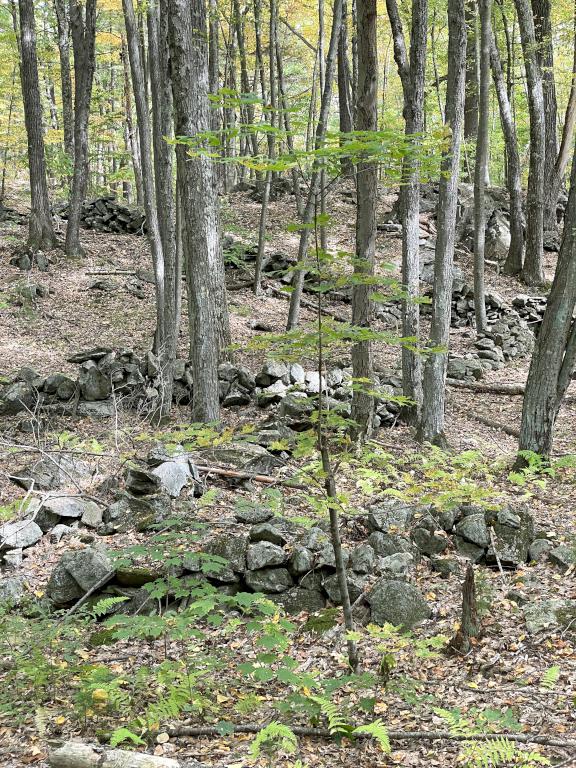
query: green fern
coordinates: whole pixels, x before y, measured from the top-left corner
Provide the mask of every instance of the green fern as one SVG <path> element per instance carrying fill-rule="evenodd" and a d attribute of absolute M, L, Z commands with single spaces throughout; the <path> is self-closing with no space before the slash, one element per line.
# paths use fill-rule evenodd
<path fill-rule="evenodd" d="M 380 719 L 378 719 L 371 723 L 354 728 L 352 732 L 353 735 L 360 734 L 366 734 L 372 736 L 378 743 L 381 749 L 385 753 L 390 753 L 391 747 L 386 727 Z"/>
<path fill-rule="evenodd" d="M 249 752 L 251 758 L 256 759 L 260 756 L 263 750 L 270 750 L 270 748 L 277 748 L 288 754 L 293 754 L 297 749 L 297 738 L 293 731 L 287 726 L 277 722 L 273 721 L 260 731 L 250 745 Z"/>
<path fill-rule="evenodd" d="M 130 741 L 136 745 L 142 745 L 146 742 L 136 734 L 124 727 L 120 727 L 113 732 L 110 738 L 110 746 L 115 747 L 126 741 Z"/>
<path fill-rule="evenodd" d="M 550 690 L 554 689 L 560 677 L 561 669 L 559 666 L 552 666 L 545 671 L 540 681 L 540 686 L 545 689 Z"/>
<path fill-rule="evenodd" d="M 112 609 L 121 604 L 129 600 L 129 598 L 125 596 L 104 598 L 98 601 L 94 606 L 92 610 L 92 615 L 96 618 L 103 616 L 111 612 Z"/>
<path fill-rule="evenodd" d="M 334 703 L 327 699 L 316 695 L 310 695 L 309 699 L 318 705 L 322 714 L 326 717 L 328 724 L 328 729 L 332 735 L 349 735 L 352 729 L 338 709 Z"/>
<path fill-rule="evenodd" d="M 550 765 L 549 760 L 536 751 L 526 752 L 513 742 L 501 736 L 491 740 L 483 742 L 478 741 L 469 743 L 464 746 L 460 755 L 460 761 L 470 768 L 504 768 L 504 766 L 517 766 L 521 768 L 534 768 L 539 765 Z"/>

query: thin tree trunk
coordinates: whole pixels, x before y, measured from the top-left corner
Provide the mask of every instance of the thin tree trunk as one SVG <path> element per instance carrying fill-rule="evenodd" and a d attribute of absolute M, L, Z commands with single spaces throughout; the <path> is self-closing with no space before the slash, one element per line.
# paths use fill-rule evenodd
<path fill-rule="evenodd" d="M 96 5 L 96 0 L 87 0 L 81 4 L 80 0 L 70 0 L 70 23 L 74 53 L 75 94 L 74 115 L 74 169 L 65 244 L 65 253 L 70 258 L 83 257 L 84 251 L 80 242 L 80 222 L 82 207 L 87 192 L 89 168 L 89 145 L 88 128 L 92 90 L 95 67 Z"/>
<path fill-rule="evenodd" d="M 287 325 L 289 331 L 298 325 L 301 301 L 306 271 L 304 266 L 307 257 L 310 229 L 317 205 L 321 165 L 315 161 L 313 166 L 308 195 L 303 217 L 303 228 L 300 234 L 298 261 L 301 266 L 294 278 Z M 315 138 L 315 148 L 320 149 L 324 143 L 327 129 L 332 90 L 332 86 L 335 73 L 338 43 L 342 17 L 342 0 L 335 0 L 333 8 L 333 17 L 331 34 L 325 70 L 325 80 Z"/>
<path fill-rule="evenodd" d="M 353 127 L 350 87 L 350 69 L 348 59 L 348 38 L 347 7 L 346 0 L 343 1 L 342 24 L 338 47 L 338 76 L 339 124 L 340 133 L 347 134 L 352 133 Z M 341 166 L 343 175 L 351 177 L 354 171 L 353 166 L 349 158 L 343 158 Z"/>
<path fill-rule="evenodd" d="M 446 121 L 451 133 L 450 146 L 442 161 L 437 212 L 437 240 L 436 244 L 430 346 L 443 351 L 428 353 L 424 369 L 422 415 L 418 433 L 418 439 L 442 446 L 446 445 L 444 430 L 445 380 L 448 354 L 453 274 L 453 265 L 460 152 L 463 124 L 466 47 L 466 29 L 463 0 L 448 0 L 448 24 L 449 28 L 447 89 L 446 96 Z"/>
<path fill-rule="evenodd" d="M 412 24 L 410 40 L 410 59 L 407 52 L 405 40 L 396 0 L 387 0 L 387 8 L 393 34 L 394 54 L 403 87 L 405 130 L 406 135 L 417 149 L 424 131 L 424 112 L 428 0 L 414 0 L 412 6 Z M 404 337 L 418 339 L 420 334 L 420 314 L 417 300 L 420 291 L 419 282 L 420 267 L 419 250 L 420 229 L 419 222 L 420 194 L 419 163 L 416 153 L 403 162 L 403 183 L 400 191 L 402 223 L 402 281 L 406 296 L 402 303 L 402 333 Z M 402 367 L 403 393 L 412 403 L 403 409 L 407 420 L 412 423 L 418 423 L 422 402 L 422 376 L 420 356 L 406 345 L 402 349 Z"/>
<path fill-rule="evenodd" d="M 186 145 L 179 144 L 176 151 L 184 252 L 188 285 L 188 298 L 191 350 L 194 377 L 192 419 L 198 422 L 213 422 L 219 420 L 219 391 L 217 370 L 224 344 L 229 336 L 223 260 L 221 251 L 215 167 L 212 160 L 201 153 L 190 158 Z M 172 83 L 176 135 L 193 137 L 210 129 L 208 92 L 208 56 L 206 34 L 206 8 L 203 0 L 166 0 L 169 23 L 169 41 L 172 65 Z"/>
<path fill-rule="evenodd" d="M 530 161 L 527 196 L 527 230 L 525 263 L 521 274 L 524 282 L 529 285 L 540 285 L 544 282 L 543 265 L 544 180 L 546 135 L 545 134 L 543 86 L 542 77 L 537 55 L 534 25 L 531 9 L 528 0 L 514 0 L 517 12 L 522 44 L 526 74 L 530 120 Z"/>
<path fill-rule="evenodd" d="M 31 196 L 31 210 L 29 220 L 29 232 L 26 248 L 33 253 L 42 250 L 50 250 L 58 244 L 51 220 L 47 181 L 42 119 L 42 111 L 38 71 L 33 0 L 19 0 L 21 67 L 21 79 L 28 148 L 28 156 Z"/>
<path fill-rule="evenodd" d="M 63 125 L 65 150 L 71 161 L 74 156 L 74 120 L 72 86 L 70 64 L 69 27 L 66 0 L 54 0 L 58 31 L 58 43 L 60 67 Z"/>
<path fill-rule="evenodd" d="M 10 97 L 4 145 L 3 153 L 2 172 L 2 176 L 0 188 L 0 205 L 5 197 L 5 190 L 7 166 L 7 162 L 9 150 L 9 143 L 12 130 L 12 125 L 16 95 L 16 87 L 17 65 L 15 65 L 12 71 Z"/>
<path fill-rule="evenodd" d="M 123 0 L 123 6 L 128 50 L 138 125 L 143 188 L 147 232 L 151 250 L 156 286 L 156 327 L 154 349 L 157 353 L 165 344 L 164 312 L 165 306 L 164 286 L 165 276 L 164 259 L 159 227 L 154 185 L 150 123 L 149 113 L 146 93 L 147 89 L 141 54 L 140 38 L 132 0 Z"/>
<path fill-rule="evenodd" d="M 164 263 L 164 292 L 163 321 L 164 335 L 162 347 L 158 351 L 161 368 L 161 383 L 160 402 L 156 418 L 161 419 L 169 414 L 172 401 L 173 383 L 173 368 L 177 352 L 181 282 L 177 262 L 175 201 L 173 187 L 173 170 L 174 162 L 173 149 L 167 142 L 173 135 L 173 111 L 168 44 L 168 14 L 166 0 L 160 0 L 155 4 L 149 2 L 147 15 L 148 35 L 148 49 L 150 65 L 152 113 L 152 131 L 154 151 L 155 185 L 159 232 Z"/>
<path fill-rule="evenodd" d="M 128 49 L 125 38 L 122 34 L 122 57 L 124 81 L 124 107 L 126 115 L 126 124 L 127 146 L 131 154 L 134 176 L 136 189 L 137 205 L 144 206 L 144 190 L 142 176 L 142 170 L 138 137 L 134 127 L 132 112 L 130 68 Z"/>
<path fill-rule="evenodd" d="M 506 148 L 507 168 L 506 179 L 510 202 L 510 233 L 511 237 L 509 250 L 504 267 L 504 273 L 511 275 L 519 274 L 522 270 L 524 254 L 524 217 L 522 195 L 521 168 L 515 124 L 501 65 L 500 57 L 493 32 L 490 44 L 490 57 L 492 73 L 499 105 L 500 119 Z"/>
<path fill-rule="evenodd" d="M 465 88 L 464 127 L 464 140 L 469 141 L 475 141 L 477 136 L 479 116 L 479 69 L 478 54 L 477 5 L 476 0 L 465 0 L 465 11 L 467 31 L 466 83 Z"/>
<path fill-rule="evenodd" d="M 374 275 L 376 232 L 376 212 L 378 196 L 378 168 L 376 160 L 358 163 L 356 178 L 357 205 L 356 228 L 356 256 L 354 270 L 356 278 L 352 291 L 352 324 L 356 329 L 370 329 L 372 320 L 371 279 Z M 378 127 L 378 70 L 377 47 L 377 19 L 376 0 L 358 0 L 358 27 L 362 31 L 358 47 L 358 85 L 356 118 L 358 131 L 375 132 Z M 353 390 L 351 415 L 354 422 L 353 431 L 354 438 L 363 441 L 371 434 L 373 428 L 374 412 L 372 346 L 370 339 L 354 343 L 351 351 L 353 378 L 361 386 Z"/>
<path fill-rule="evenodd" d="M 286 133 L 286 141 L 289 154 L 294 156 L 294 143 L 288 103 L 285 86 L 282 53 L 279 42 L 277 39 L 276 50 L 276 57 L 278 80 L 278 87 L 281 107 Z M 293 167 L 291 171 L 293 190 L 298 216 L 301 217 L 303 212 L 302 202 L 302 198 L 300 190 L 300 181 L 297 167 Z"/>
<path fill-rule="evenodd" d="M 487 323 L 485 297 L 485 282 L 484 269 L 486 224 L 485 187 L 488 165 L 489 129 L 490 52 L 492 0 L 479 0 L 479 12 L 481 27 L 479 58 L 480 76 L 478 105 L 479 109 L 477 135 L 474 178 L 474 297 L 476 332 L 483 333 L 486 329 Z"/>

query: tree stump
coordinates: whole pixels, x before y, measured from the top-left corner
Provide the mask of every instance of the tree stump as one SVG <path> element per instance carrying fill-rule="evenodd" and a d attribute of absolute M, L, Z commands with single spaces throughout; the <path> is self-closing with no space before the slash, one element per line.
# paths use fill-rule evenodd
<path fill-rule="evenodd" d="M 471 638 L 479 637 L 480 631 L 480 624 L 478 615 L 474 572 L 472 564 L 468 564 L 465 577 L 462 587 L 462 615 L 460 627 L 453 638 L 450 641 L 447 649 L 449 653 L 457 653 L 465 656 L 471 650 Z"/>

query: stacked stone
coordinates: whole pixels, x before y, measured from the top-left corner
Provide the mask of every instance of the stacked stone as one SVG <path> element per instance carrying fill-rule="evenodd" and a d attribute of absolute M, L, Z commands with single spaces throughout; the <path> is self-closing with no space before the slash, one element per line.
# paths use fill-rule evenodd
<path fill-rule="evenodd" d="M 547 303 L 547 298 L 542 296 L 530 296 L 525 294 L 521 294 L 512 299 L 512 305 L 520 316 L 529 326 L 533 331 L 535 335 L 538 335 Z"/>
<path fill-rule="evenodd" d="M 145 217 L 141 212 L 118 203 L 114 195 L 107 195 L 84 202 L 81 211 L 81 225 L 85 228 L 102 232 L 124 234 L 146 234 Z M 67 219 L 69 206 L 66 202 L 55 209 L 62 218 Z"/>

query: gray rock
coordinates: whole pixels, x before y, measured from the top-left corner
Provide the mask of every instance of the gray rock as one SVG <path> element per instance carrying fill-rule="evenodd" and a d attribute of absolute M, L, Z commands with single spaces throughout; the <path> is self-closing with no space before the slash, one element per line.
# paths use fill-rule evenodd
<path fill-rule="evenodd" d="M 90 547 L 82 550 L 70 551 L 65 553 L 51 574 L 46 590 L 47 596 L 57 605 L 64 605 L 81 597 L 113 570 L 112 562 L 105 552 Z"/>
<path fill-rule="evenodd" d="M 378 625 L 388 623 L 409 629 L 427 619 L 431 616 L 431 610 L 428 604 L 418 589 L 410 583 L 382 578 L 371 589 L 366 598 L 371 607 L 372 615 L 372 622 Z"/>
<path fill-rule="evenodd" d="M 367 578 L 349 571 L 347 573 L 347 580 L 350 602 L 353 603 L 358 599 L 363 592 L 367 582 Z M 328 595 L 330 601 L 336 605 L 341 604 L 342 600 L 340 587 L 337 574 L 332 574 L 323 580 L 322 585 Z"/>
<path fill-rule="evenodd" d="M 214 581 L 225 584 L 236 583 L 239 581 L 239 575 L 235 573 L 229 565 L 215 562 L 211 562 L 197 553 L 186 554 L 183 560 L 182 565 L 185 570 L 193 573 L 200 574 Z"/>
<path fill-rule="evenodd" d="M 173 498 L 178 498 L 186 485 L 193 478 L 188 459 L 184 458 L 166 462 L 161 464 L 152 470 L 152 474 L 159 478 L 161 487 Z"/>
<path fill-rule="evenodd" d="M 160 493 L 144 496 L 135 496 L 129 493 L 124 494 L 126 505 L 121 511 L 124 513 L 119 522 L 121 526 L 118 530 L 125 530 L 132 526 L 139 531 L 145 531 L 150 529 L 165 520 L 171 516 L 171 501 L 169 496 L 162 492 Z M 110 508 L 109 507 L 107 523 L 111 521 Z"/>
<path fill-rule="evenodd" d="M 4 553 L 3 557 L 4 558 L 0 557 L 0 562 L 2 562 L 5 568 L 10 569 L 15 569 L 19 568 L 22 564 L 23 560 L 23 551 L 21 547 L 16 549 L 10 550 Z"/>
<path fill-rule="evenodd" d="M 219 556 L 226 560 L 230 568 L 236 572 L 244 572 L 246 569 L 246 554 L 249 544 L 249 537 L 246 535 L 230 535 L 222 534 L 216 536 L 206 545 L 205 549 L 208 553 Z"/>
<path fill-rule="evenodd" d="M 285 385 L 281 379 L 274 382 L 274 383 L 260 391 L 257 396 L 257 404 L 261 407 L 265 407 L 272 404 L 280 402 L 285 396 L 287 392 L 287 385 Z"/>
<path fill-rule="evenodd" d="M 290 559 L 290 568 L 293 573 L 298 576 L 306 573 L 312 570 L 314 566 L 314 554 L 308 549 L 299 544 L 294 546 Z"/>
<path fill-rule="evenodd" d="M 336 565 L 334 549 L 331 543 L 327 543 L 317 554 L 315 560 L 316 567 L 324 567 L 335 568 Z M 348 550 L 343 548 L 342 551 L 344 566 L 347 567 L 350 559 L 350 554 Z"/>
<path fill-rule="evenodd" d="M 312 394 L 319 394 L 322 386 L 323 391 L 326 387 L 326 381 L 323 376 L 321 381 L 319 372 L 315 371 L 310 371 L 305 373 L 305 385 L 306 391 Z"/>
<path fill-rule="evenodd" d="M 408 528 L 411 521 L 414 515 L 415 508 L 398 501 L 394 500 L 377 507 L 372 508 L 368 516 L 368 525 L 371 531 L 392 532 L 405 532 Z"/>
<path fill-rule="evenodd" d="M 368 543 L 374 550 L 378 556 L 384 557 L 395 554 L 399 552 L 407 552 L 411 553 L 415 547 L 407 538 L 396 534 L 391 534 L 375 531 L 368 538 Z"/>
<path fill-rule="evenodd" d="M 412 539 L 420 552 L 428 556 L 440 554 L 448 547 L 448 539 L 444 536 L 431 532 L 425 528 L 417 527 L 412 532 Z"/>
<path fill-rule="evenodd" d="M 413 556 L 409 553 L 398 553 L 381 558 L 377 561 L 377 569 L 383 576 L 399 578 L 405 577 L 408 571 L 414 566 L 415 562 Z"/>
<path fill-rule="evenodd" d="M 245 575 L 246 584 L 255 592 L 270 593 L 279 593 L 290 589 L 293 585 L 292 577 L 286 568 L 267 568 L 261 570 L 247 571 Z"/>
<path fill-rule="evenodd" d="M 327 576 L 332 574 L 330 572 L 321 570 L 313 570 L 308 572 L 300 579 L 299 586 L 304 589 L 321 591 L 323 579 Z"/>
<path fill-rule="evenodd" d="M 99 521 L 92 527 L 96 527 L 102 520 L 102 508 L 94 502 L 77 496 L 54 495 L 46 498 L 43 502 L 39 512 L 39 517 L 45 514 L 49 516 L 60 518 L 74 519 L 80 519 L 86 516 L 84 523 L 90 525 L 85 520 L 94 520 L 99 518 Z"/>
<path fill-rule="evenodd" d="M 439 573 L 442 578 L 448 578 L 452 575 L 459 573 L 460 569 L 458 563 L 451 558 L 445 557 L 431 557 L 430 562 L 432 568 L 435 572 Z"/>
<path fill-rule="evenodd" d="M 324 548 L 330 541 L 329 537 L 325 531 L 318 527 L 312 527 L 305 532 L 300 538 L 299 542 L 301 546 L 305 547 L 313 552 L 318 552 Z"/>
<path fill-rule="evenodd" d="M 105 400 L 111 395 L 111 382 L 109 378 L 103 374 L 93 360 L 88 360 L 81 365 L 78 383 L 80 388 L 81 397 L 87 401 L 98 401 Z"/>
<path fill-rule="evenodd" d="M 368 574 L 373 572 L 376 560 L 376 554 L 373 548 L 368 544 L 360 544 L 351 552 L 350 565 L 352 570 L 357 573 L 364 574 Z"/>
<path fill-rule="evenodd" d="M 103 523 L 103 518 L 104 508 L 93 502 L 87 501 L 85 505 L 80 521 L 84 526 L 91 528 L 97 528 Z"/>
<path fill-rule="evenodd" d="M 110 418 L 115 416 L 117 409 L 112 398 L 99 401 L 89 402 L 80 401 L 78 405 L 77 412 L 78 415 L 83 417 L 98 418 Z"/>
<path fill-rule="evenodd" d="M 24 520 L 11 523 L 6 523 L 0 527 L 0 552 L 4 552 L 8 550 L 21 548 L 23 549 L 32 546 L 42 538 L 43 532 L 36 522 L 29 520 Z"/>
<path fill-rule="evenodd" d="M 50 540 L 57 543 L 64 537 L 77 533 L 77 529 L 67 525 L 63 524 L 57 524 L 50 532 Z"/>
<path fill-rule="evenodd" d="M 320 611 L 325 607 L 326 602 L 324 596 L 320 591 L 308 589 L 303 589 L 299 587 L 294 587 L 286 591 L 270 598 L 283 608 L 286 613 L 294 615 L 302 612 L 313 613 Z"/>
<path fill-rule="evenodd" d="M 113 352 L 112 348 L 100 346 L 75 353 L 71 355 L 67 358 L 67 362 L 77 364 L 81 364 L 90 360 L 99 360 Z"/>
<path fill-rule="evenodd" d="M 126 489 L 134 496 L 142 496 L 154 494 L 160 490 L 162 483 L 161 477 L 153 471 L 149 471 L 138 468 L 128 468 L 125 479 Z"/>
<path fill-rule="evenodd" d="M 241 387 L 236 386 L 232 386 L 228 391 L 222 401 L 223 407 L 228 408 L 236 406 L 241 406 L 248 405 L 251 401 L 250 393 Z"/>
<path fill-rule="evenodd" d="M 275 516 L 273 511 L 265 507 L 255 506 L 251 506 L 249 507 L 245 507 L 237 508 L 234 513 L 235 519 L 240 523 L 256 525 L 256 524 L 266 522 Z"/>
<path fill-rule="evenodd" d="M 76 390 L 76 383 L 69 377 L 63 374 L 58 373 L 47 377 L 43 388 L 46 393 L 50 395 L 54 395 L 61 400 L 68 400 L 72 398 Z"/>
<path fill-rule="evenodd" d="M 287 541 L 286 537 L 280 529 L 268 522 L 264 522 L 253 526 L 250 530 L 249 534 L 251 540 L 256 542 L 261 541 L 268 542 L 282 547 Z"/>
<path fill-rule="evenodd" d="M 280 404 L 278 411 L 279 417 L 286 420 L 286 423 L 293 426 L 296 425 L 306 426 L 310 424 L 311 416 L 315 408 L 315 403 L 305 393 L 296 391 L 287 394 Z"/>
<path fill-rule="evenodd" d="M 566 571 L 571 567 L 576 565 L 576 547 L 572 546 L 572 547 L 565 545 L 561 545 L 552 549 L 549 553 L 549 560 L 556 565 L 559 566 L 562 571 Z"/>
<path fill-rule="evenodd" d="M 298 363 L 294 363 L 290 365 L 289 370 L 290 383 L 295 384 L 304 384 L 305 380 L 305 372 L 302 366 Z"/>
<path fill-rule="evenodd" d="M 467 541 L 461 537 L 457 535 L 453 537 L 453 542 L 458 553 L 464 557 L 470 560 L 474 563 L 480 562 L 484 557 L 485 553 L 485 549 Z"/>
<path fill-rule="evenodd" d="M 92 471 L 88 465 L 80 461 L 67 459 L 61 455 L 52 459 L 42 459 L 18 469 L 9 476 L 11 480 L 21 487 L 29 490 L 32 484 L 35 490 L 53 490 L 72 483 L 81 483 L 92 476 Z"/>
<path fill-rule="evenodd" d="M 288 367 L 283 363 L 275 361 L 270 361 L 264 364 L 262 370 L 257 375 L 255 380 L 257 385 L 261 387 L 268 387 L 276 381 L 284 378 L 285 376 L 288 382 Z"/>
<path fill-rule="evenodd" d="M 250 570 L 257 570 L 284 564 L 288 558 L 287 553 L 279 546 L 268 541 L 258 541 L 248 547 L 246 558 L 247 568 Z"/>
<path fill-rule="evenodd" d="M 26 382 L 22 381 L 17 381 L 7 386 L 2 393 L 0 400 L 0 416 L 8 416 L 17 414 L 23 411 L 29 411 L 34 409 L 37 400 L 38 394 L 35 388 Z"/>
<path fill-rule="evenodd" d="M 233 442 L 211 447 L 198 451 L 207 462 L 228 464 L 236 469 L 265 474 L 277 467 L 283 466 L 282 462 L 261 446 L 248 442 Z"/>
<path fill-rule="evenodd" d="M 480 547 L 485 548 L 490 545 L 490 538 L 488 528 L 483 514 L 475 514 L 466 517 L 456 524 L 455 529 L 457 534 L 468 542 Z"/>
<path fill-rule="evenodd" d="M 550 541 L 544 538 L 540 538 L 533 541 L 530 546 L 528 552 L 528 560 L 538 562 L 545 559 L 549 552 L 554 548 L 554 544 Z"/>
<path fill-rule="evenodd" d="M 553 599 L 535 603 L 529 603 L 523 606 L 523 611 L 527 629 L 531 634 L 535 634 L 546 629 L 551 630 L 576 626 L 576 599 Z"/>
<path fill-rule="evenodd" d="M 17 576 L 1 579 L 0 580 L 0 606 L 5 605 L 3 606 L 15 607 L 21 604 L 23 598 L 25 593 L 25 581 L 23 576 Z"/>
<path fill-rule="evenodd" d="M 494 549 L 491 545 L 487 551 L 486 560 L 487 564 L 495 564 L 499 558 L 501 566 L 514 568 L 521 564 L 526 563 L 528 559 L 530 545 L 534 537 L 534 522 L 532 517 L 525 509 L 517 509 L 515 513 L 508 509 L 498 511 L 496 519 L 493 523 L 494 537 Z"/>

